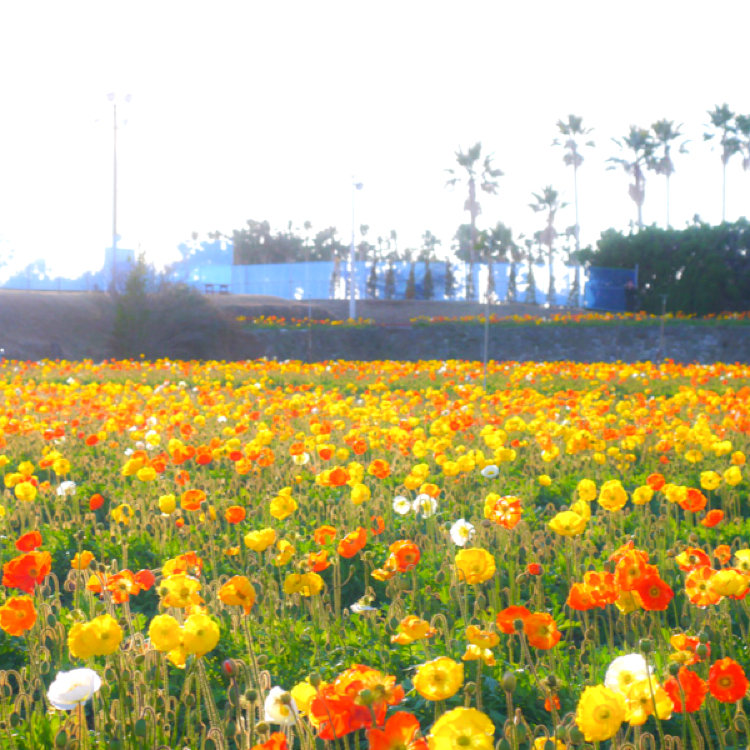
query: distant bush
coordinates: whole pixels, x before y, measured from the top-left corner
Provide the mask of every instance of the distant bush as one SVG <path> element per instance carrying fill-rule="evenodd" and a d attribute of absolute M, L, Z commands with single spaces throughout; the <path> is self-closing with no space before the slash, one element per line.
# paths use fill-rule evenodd
<path fill-rule="evenodd" d="M 742 219 L 732 224 L 727 223 L 717 226 L 697 223 L 683 230 L 663 229 L 652 227 L 627 236 L 610 229 L 602 234 L 596 251 L 581 251 L 581 258 L 594 266 L 617 268 L 638 268 L 639 308 L 654 315 L 662 312 L 662 298 L 666 296 L 666 311 L 703 315 L 714 314 L 726 311 L 743 311 L 750 308 L 750 223 Z"/>
<path fill-rule="evenodd" d="M 143 356 L 147 359 L 167 358 L 174 359 L 222 359 L 230 328 L 229 324 L 215 308 L 196 290 L 186 285 L 160 281 L 140 258 L 127 279 L 124 292 L 117 297 L 111 347 L 116 358 L 133 358 Z"/>

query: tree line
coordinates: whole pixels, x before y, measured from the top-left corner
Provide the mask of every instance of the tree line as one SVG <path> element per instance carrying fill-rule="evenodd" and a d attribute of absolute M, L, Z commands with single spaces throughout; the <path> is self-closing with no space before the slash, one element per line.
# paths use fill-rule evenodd
<path fill-rule="evenodd" d="M 552 143 L 561 148 L 564 163 L 571 168 L 575 223 L 563 229 L 557 227 L 558 212 L 569 204 L 560 200 L 560 193 L 550 184 L 532 195 L 530 208 L 541 215 L 540 228 L 530 236 L 519 235 L 515 239 L 511 228 L 501 221 L 481 231 L 476 224 L 481 213 L 480 195 L 498 193 L 503 171 L 495 166 L 492 155 L 483 155 L 481 142 L 455 153 L 455 165 L 447 170 L 446 188 L 460 187 L 464 195 L 468 222 L 458 227 L 447 256 L 468 263 L 466 299 L 478 299 L 481 290 L 474 289 L 474 266 L 479 261 L 491 265 L 496 262 L 510 262 L 514 271 L 517 264 L 526 263 L 533 282 L 533 265 L 544 261 L 548 266 L 547 300 L 551 302 L 555 295 L 554 260 L 575 264 L 582 260 L 599 265 L 597 258 L 611 257 L 612 229 L 601 238 L 608 237 L 602 256 L 590 248 L 582 253 L 580 243 L 578 171 L 583 164 L 585 151 L 595 145 L 581 117 L 571 115 L 557 122 L 558 137 Z M 310 222 L 296 228 L 290 221 L 284 230 L 272 231 L 268 221 L 248 220 L 245 226 L 228 235 L 214 234 L 232 240 L 234 264 L 287 263 L 310 261 L 330 261 L 341 263 L 350 253 L 349 243 L 342 240 L 334 226 L 313 232 Z M 645 200 L 647 172 L 651 172 L 665 179 L 665 229 L 670 230 L 669 201 L 670 181 L 675 171 L 674 155 L 687 153 L 687 142 L 682 139 L 682 125 L 662 118 L 647 128 L 632 125 L 624 136 L 611 139 L 620 152 L 608 159 L 610 169 L 622 168 L 629 176 L 628 194 L 636 206 L 635 229 L 643 231 L 642 208 Z M 361 224 L 355 250 L 356 260 L 369 262 L 373 277 L 384 267 L 386 276 L 397 261 L 432 263 L 437 261 L 440 242 L 430 230 L 425 231 L 419 248 L 400 248 L 397 233 L 394 229 L 385 236 L 371 237 L 368 224 Z M 707 112 L 710 122 L 702 138 L 717 143 L 722 165 L 722 222 L 726 207 L 726 167 L 734 155 L 741 155 L 743 168 L 750 169 L 750 115 L 736 114 L 724 103 Z M 483 294 L 492 295 L 490 287 Z"/>

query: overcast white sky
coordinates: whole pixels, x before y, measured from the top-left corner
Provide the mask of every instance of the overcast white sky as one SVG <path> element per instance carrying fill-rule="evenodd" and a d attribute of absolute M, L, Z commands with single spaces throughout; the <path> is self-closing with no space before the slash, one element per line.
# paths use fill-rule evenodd
<path fill-rule="evenodd" d="M 572 204 L 572 171 L 562 164 L 562 150 L 552 147 L 557 121 L 571 113 L 581 116 L 596 142 L 579 172 L 581 242 L 592 244 L 606 227 L 626 228 L 635 215 L 624 171 L 606 171 L 606 159 L 619 153 L 611 138 L 624 136 L 631 124 L 647 127 L 662 117 L 682 124 L 691 154 L 677 158 L 672 184 L 672 224 L 681 227 L 696 214 L 715 224 L 721 217 L 721 166 L 718 152 L 702 141 L 710 109 L 725 102 L 736 112 L 750 114 L 746 34 L 750 17 L 748 0 L 694 1 L 612 0 L 480 2 L 359 1 L 235 2 L 106 1 L 0 2 L 0 255 L 16 252 L 15 266 L 43 256 L 55 270 L 69 276 L 100 267 L 112 230 L 112 109 L 107 93 L 132 94 L 132 103 L 120 108 L 127 122 L 119 134 L 119 228 L 122 246 L 140 248 L 151 262 L 163 262 L 192 232 L 231 231 L 251 219 L 268 219 L 274 227 L 311 220 L 315 231 L 334 224 L 347 242 L 351 231 L 351 175 L 365 183 L 357 197 L 356 224 L 369 224 L 371 237 L 397 229 L 402 245 L 415 245 L 426 228 L 442 238 L 447 248 L 458 224 L 466 220 L 463 191 L 447 191 L 445 169 L 455 164 L 455 151 L 479 141 L 504 173 L 497 197 L 482 200 L 481 227 L 503 221 L 519 233 L 541 229 L 542 219 L 528 208 L 532 193 L 552 184 Z M 750 176 L 736 156 L 728 168 L 728 221 L 750 213 Z M 644 222 L 664 224 L 664 180 L 653 174 L 648 176 Z M 573 206 L 560 213 L 559 228 L 574 224 Z"/>

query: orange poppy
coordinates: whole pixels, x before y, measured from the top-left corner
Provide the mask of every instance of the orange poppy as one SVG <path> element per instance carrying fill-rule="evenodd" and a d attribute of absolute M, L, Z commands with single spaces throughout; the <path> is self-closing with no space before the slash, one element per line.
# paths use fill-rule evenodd
<path fill-rule="evenodd" d="M 615 580 L 614 574 L 607 572 L 587 571 L 584 575 L 583 582 L 597 602 L 599 607 L 603 607 L 607 604 L 613 604 L 618 600 L 619 592 Z"/>
<path fill-rule="evenodd" d="M 662 611 L 666 610 L 674 595 L 672 588 L 656 574 L 648 577 L 641 581 L 636 589 L 641 599 L 641 603 L 643 608 L 650 611 Z"/>
<path fill-rule="evenodd" d="M 533 613 L 524 619 L 524 632 L 530 645 L 541 650 L 547 650 L 553 648 L 560 640 L 561 634 L 557 627 L 556 622 L 550 614 L 541 612 L 543 613 Z"/>
<path fill-rule="evenodd" d="M 351 532 L 339 542 L 337 550 L 339 555 L 344 558 L 352 558 L 365 546 L 367 538 L 367 533 L 364 528 L 358 527 L 355 531 Z"/>
<path fill-rule="evenodd" d="M 516 632 L 515 623 L 518 620 L 524 621 L 532 613 L 526 607 L 513 605 L 506 608 L 497 614 L 496 619 L 496 623 L 498 627 L 502 632 L 510 635 Z"/>
<path fill-rule="evenodd" d="M 329 567 L 331 563 L 328 560 L 328 550 L 322 550 L 318 552 L 310 552 L 307 558 L 307 562 L 309 569 L 316 573 L 321 572 Z"/>
<path fill-rule="evenodd" d="M 182 493 L 181 500 L 181 506 L 184 510 L 191 511 L 198 511 L 202 502 L 206 500 L 206 494 L 203 490 L 197 489 L 189 489 Z"/>
<path fill-rule="evenodd" d="M 579 611 L 587 611 L 597 607 L 604 607 L 604 604 L 600 602 L 591 589 L 582 583 L 573 583 L 570 590 L 566 603 L 570 608 Z"/>
<path fill-rule="evenodd" d="M 710 582 L 716 572 L 709 566 L 702 566 L 691 571 L 686 578 L 685 583 L 685 587 L 687 595 L 691 603 L 701 607 L 715 604 L 720 601 L 721 596 L 712 589 Z"/>
<path fill-rule="evenodd" d="M 684 498 L 679 503 L 681 508 L 686 511 L 693 512 L 699 512 L 707 505 L 707 497 L 699 490 L 695 488 L 688 488 Z"/>
<path fill-rule="evenodd" d="M 704 527 L 711 528 L 715 527 L 719 523 L 723 520 L 724 516 L 724 512 L 721 510 L 716 509 L 712 510 L 709 510 L 705 517 L 700 522 Z"/>
<path fill-rule="evenodd" d="M 49 552 L 32 551 L 12 559 L 3 565 L 3 575 L 2 584 L 9 588 L 17 588 L 27 593 L 31 593 L 36 585 L 42 583 L 44 579 L 51 571 L 51 556 Z"/>
<path fill-rule="evenodd" d="M 665 681 L 663 686 L 673 703 L 675 712 L 680 714 L 684 711 L 693 712 L 699 710 L 708 691 L 708 685 L 695 673 L 682 666 L 679 671 L 678 678 L 670 677 Z M 683 708 L 681 693 L 685 695 L 685 707 Z"/>
<path fill-rule="evenodd" d="M 624 591 L 631 591 L 636 589 L 640 583 L 655 572 L 655 568 L 647 563 L 648 556 L 639 550 L 634 549 L 625 553 L 617 563 L 615 570 L 615 577 L 618 587 Z"/>
<path fill-rule="evenodd" d="M 175 476 L 175 481 L 178 485 L 183 486 L 189 482 L 190 476 L 189 472 L 185 470 L 182 470 L 177 472 Z"/>
<path fill-rule="evenodd" d="M 330 486 L 337 487 L 342 486 L 348 482 L 350 478 L 348 471 L 340 467 L 336 467 L 328 473 L 328 482 Z"/>
<path fill-rule="evenodd" d="M 520 499 L 515 496 L 507 496 L 497 497 L 494 493 L 490 493 L 485 500 L 484 513 L 484 517 L 507 529 L 513 529 L 520 521 L 522 512 Z"/>
<path fill-rule="evenodd" d="M 706 566 L 710 566 L 710 558 L 702 549 L 694 547 L 688 547 L 676 556 L 675 560 L 682 571 L 688 572 L 698 567 Z"/>
<path fill-rule="evenodd" d="M 236 524 L 242 522 L 246 516 L 246 512 L 244 508 L 237 505 L 233 505 L 226 509 L 225 514 L 225 518 L 229 524 Z"/>
<path fill-rule="evenodd" d="M 38 530 L 34 530 L 23 535 L 15 542 L 15 545 L 18 550 L 22 552 L 30 552 L 41 546 L 42 542 L 42 538 L 40 533 Z"/>
<path fill-rule="evenodd" d="M 26 631 L 31 629 L 36 620 L 36 613 L 32 598 L 25 596 L 11 597 L 0 607 L 0 628 L 12 636 L 20 636 Z"/>
<path fill-rule="evenodd" d="M 427 750 L 427 744 L 424 738 L 417 738 L 420 728 L 418 719 L 411 713 L 400 711 L 388 718 L 383 729 L 371 728 L 367 730 L 367 738 L 370 750 Z"/>
<path fill-rule="evenodd" d="M 726 565 L 730 561 L 732 554 L 731 549 L 727 544 L 723 544 L 717 546 L 714 550 L 713 554 L 719 561 L 722 565 Z"/>
<path fill-rule="evenodd" d="M 319 527 L 314 531 L 313 536 L 316 543 L 320 545 L 324 545 L 333 541 L 337 533 L 335 528 L 330 525 L 324 525 Z"/>
<path fill-rule="evenodd" d="M 385 479 L 390 475 L 391 471 L 389 463 L 387 461 L 380 459 L 374 459 L 368 467 L 368 474 L 380 479 Z"/>
<path fill-rule="evenodd" d="M 419 549 L 416 544 L 408 540 L 399 540 L 390 545 L 389 550 L 393 558 L 396 569 L 400 572 L 405 572 L 415 567 L 419 561 L 421 554 Z"/>
<path fill-rule="evenodd" d="M 554 705 L 555 710 L 559 711 L 561 707 L 559 698 L 557 694 L 552 694 L 551 696 L 546 698 L 544 702 L 544 709 L 551 713 Z"/>
<path fill-rule="evenodd" d="M 749 685 L 748 680 L 740 664 L 730 658 L 723 658 L 715 662 L 710 668 L 708 682 L 710 692 L 718 701 L 729 703 L 740 701 L 745 695 Z"/>
<path fill-rule="evenodd" d="M 131 595 L 137 595 L 140 591 L 140 587 L 136 580 L 132 571 L 125 569 L 107 578 L 105 587 L 111 593 L 113 601 L 117 603 L 122 603 L 128 601 Z"/>
<path fill-rule="evenodd" d="M 370 531 L 373 536 L 376 536 L 382 533 L 385 529 L 385 524 L 383 516 L 372 516 L 371 519 L 372 527 L 371 525 Z"/>

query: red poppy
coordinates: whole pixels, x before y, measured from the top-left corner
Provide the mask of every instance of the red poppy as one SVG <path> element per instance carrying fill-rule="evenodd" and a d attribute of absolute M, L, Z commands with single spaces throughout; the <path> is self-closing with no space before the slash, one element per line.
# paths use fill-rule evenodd
<path fill-rule="evenodd" d="M 668 584 L 660 578 L 658 574 L 649 576 L 639 583 L 636 590 L 640 597 L 643 608 L 652 611 L 665 611 L 674 596 L 674 592 Z"/>
<path fill-rule="evenodd" d="M 652 473 L 647 477 L 646 482 L 649 487 L 655 492 L 659 491 L 665 485 L 666 481 L 663 475 L 659 473 Z"/>
<path fill-rule="evenodd" d="M 134 577 L 136 581 L 142 590 L 147 591 L 152 588 L 155 582 L 155 577 L 151 571 L 147 569 L 142 569 L 137 572 Z"/>
<path fill-rule="evenodd" d="M 34 530 L 23 535 L 15 542 L 15 545 L 18 550 L 22 552 L 30 552 L 41 546 L 42 542 L 41 534 L 38 530 Z"/>
<path fill-rule="evenodd" d="M 545 699 L 544 706 L 545 710 L 551 712 L 553 707 L 559 711 L 561 707 L 559 698 L 557 694 L 552 694 L 552 696 Z"/>
<path fill-rule="evenodd" d="M 388 718 L 383 729 L 371 728 L 367 730 L 367 738 L 370 750 L 427 750 L 427 742 L 422 738 L 417 738 L 420 728 L 418 719 L 411 713 L 400 711 Z"/>
<path fill-rule="evenodd" d="M 509 606 L 497 614 L 496 619 L 496 624 L 501 631 L 507 634 L 513 634 L 515 632 L 515 622 L 518 620 L 524 621 L 531 613 L 526 607 L 520 606 Z"/>
<path fill-rule="evenodd" d="M 715 527 L 719 523 L 723 520 L 724 516 L 724 512 L 721 510 L 716 509 L 712 510 L 709 510 L 705 517 L 700 522 L 704 527 L 711 528 Z"/>
<path fill-rule="evenodd" d="M 701 706 L 708 689 L 707 684 L 695 673 L 681 666 L 677 678 L 671 677 L 664 682 L 664 688 L 673 702 L 675 713 L 683 713 L 683 708 L 680 687 L 685 696 L 685 709 L 688 713 L 697 711 Z"/>
<path fill-rule="evenodd" d="M 286 736 L 281 732 L 273 732 L 264 743 L 253 745 L 252 750 L 288 750 L 288 746 Z"/>
<path fill-rule="evenodd" d="M 527 573 L 530 575 L 537 576 L 541 575 L 542 571 L 542 566 L 538 563 L 529 563 L 527 566 Z"/>
<path fill-rule="evenodd" d="M 726 658 L 716 661 L 710 668 L 708 684 L 711 693 L 718 701 L 729 703 L 740 701 L 744 697 L 748 687 L 748 680 L 741 666 L 731 658 Z"/>
<path fill-rule="evenodd" d="M 339 555 L 344 558 L 352 558 L 365 546 L 367 538 L 366 530 L 359 526 L 355 531 L 351 532 L 339 542 L 337 550 Z"/>
<path fill-rule="evenodd" d="M 104 499 L 102 495 L 97 492 L 90 497 L 89 502 L 89 507 L 91 511 L 95 511 L 99 509 L 104 503 Z"/>

